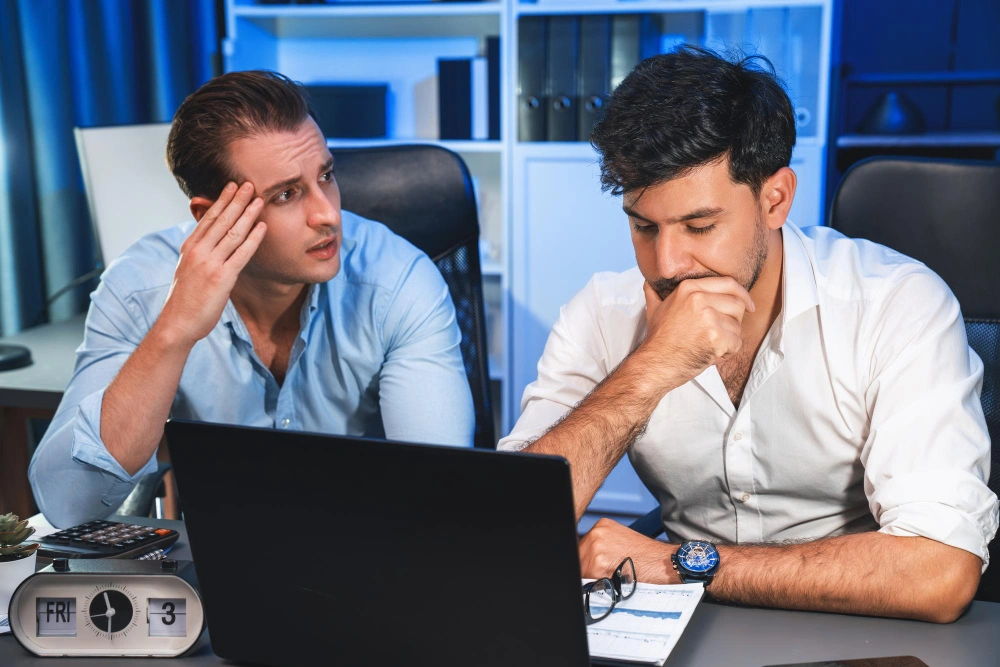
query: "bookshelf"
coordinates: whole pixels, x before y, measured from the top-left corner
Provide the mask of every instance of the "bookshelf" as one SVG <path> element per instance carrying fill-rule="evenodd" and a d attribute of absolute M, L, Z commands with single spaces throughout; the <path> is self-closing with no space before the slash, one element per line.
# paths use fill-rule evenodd
<path fill-rule="evenodd" d="M 284 5 L 258 4 L 249 0 L 226 0 L 226 37 L 223 49 L 225 70 L 273 68 L 303 83 L 388 83 L 390 91 L 387 139 L 328 139 L 331 147 L 435 142 L 462 155 L 476 180 L 484 251 L 484 291 L 489 321 L 490 368 L 499 405 L 498 436 L 507 434 L 517 419 L 523 387 L 535 379 L 537 361 L 560 308 L 598 271 L 628 269 L 635 262 L 620 201 L 600 193 L 596 154 L 587 142 L 518 141 L 518 21 L 526 17 L 638 14 L 655 18 L 666 48 L 685 39 L 715 47 L 737 45 L 771 57 L 791 90 L 794 103 L 807 107 L 808 123 L 802 127 L 792 161 L 800 183 L 792 218 L 801 225 L 820 224 L 826 155 L 829 57 L 833 0 L 645 0 L 585 2 L 581 0 L 466 2 Z M 426 82 L 436 75 L 436 58 L 478 56 L 488 35 L 500 37 L 500 141 L 437 141 L 425 134 L 420 118 Z M 654 503 L 626 460 L 615 470 L 592 504 L 592 512 L 637 516 Z"/>
<path fill-rule="evenodd" d="M 1000 49 L 996 48 L 996 26 L 1000 24 L 1000 4 L 994 0 L 942 0 L 921 5 L 921 11 L 908 11 L 907 2 L 870 2 L 866 0 L 842 0 L 835 5 L 831 59 L 829 146 L 826 174 L 826 200 L 832 202 L 843 175 L 856 163 L 874 156 L 921 157 L 966 160 L 1000 161 Z M 894 93 L 919 121 L 912 127 L 923 127 L 919 133 L 899 134 L 900 128 L 884 123 L 880 132 L 876 123 L 866 129 L 866 121 L 887 93 Z M 888 35 L 904 35 L 903 41 L 884 37 Z"/>
<path fill-rule="evenodd" d="M 922 147 L 982 147 L 1000 149 L 1000 132 L 981 131 L 983 132 L 936 132 L 917 135 L 868 135 L 848 134 L 840 135 L 837 139 L 836 144 L 838 148 L 858 148 L 862 147 L 893 148 Z"/>

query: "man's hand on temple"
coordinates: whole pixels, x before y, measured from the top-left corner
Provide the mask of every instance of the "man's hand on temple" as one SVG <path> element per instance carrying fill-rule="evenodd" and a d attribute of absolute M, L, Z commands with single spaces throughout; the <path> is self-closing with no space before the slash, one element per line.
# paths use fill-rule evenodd
<path fill-rule="evenodd" d="M 246 182 L 238 189 L 235 183 L 229 183 L 181 247 L 180 257 L 169 293 L 158 322 L 161 327 L 166 327 L 177 341 L 192 345 L 209 334 L 219 320 L 240 273 L 255 253 L 266 232 L 266 225 L 263 221 L 257 222 L 257 216 L 263 207 L 263 200 L 258 197 L 251 200 L 254 190 L 252 183 Z"/>

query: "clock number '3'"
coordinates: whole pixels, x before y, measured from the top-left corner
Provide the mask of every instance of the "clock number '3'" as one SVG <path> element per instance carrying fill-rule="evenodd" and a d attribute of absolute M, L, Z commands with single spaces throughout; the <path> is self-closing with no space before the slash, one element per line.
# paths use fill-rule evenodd
<path fill-rule="evenodd" d="M 161 619 L 163 624 L 167 625 L 171 625 L 176 621 L 176 616 L 174 612 L 175 608 L 174 603 L 170 602 L 164 602 L 162 606 L 162 610 L 166 612 L 165 616 Z"/>

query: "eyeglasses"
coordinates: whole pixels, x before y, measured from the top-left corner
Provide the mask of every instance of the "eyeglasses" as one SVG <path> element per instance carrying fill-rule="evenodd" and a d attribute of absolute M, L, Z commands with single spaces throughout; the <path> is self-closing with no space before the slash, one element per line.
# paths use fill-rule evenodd
<path fill-rule="evenodd" d="M 607 617 L 618 602 L 630 598 L 635 592 L 637 585 L 636 575 L 633 560 L 629 557 L 622 562 L 610 578 L 602 578 L 583 585 L 582 590 L 584 597 L 584 606 L 587 624 L 595 623 Z"/>

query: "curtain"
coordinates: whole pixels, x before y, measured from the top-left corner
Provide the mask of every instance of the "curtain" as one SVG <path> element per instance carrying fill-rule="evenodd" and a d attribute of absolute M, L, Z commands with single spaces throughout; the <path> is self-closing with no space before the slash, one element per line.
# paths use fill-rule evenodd
<path fill-rule="evenodd" d="M 0 0 L 0 335 L 8 335 L 43 322 L 61 320 L 86 310 L 92 279 L 66 290 L 75 281 L 98 270 L 94 240 L 72 128 L 170 121 L 183 98 L 221 70 L 219 47 L 219 8 L 217 0 Z"/>

